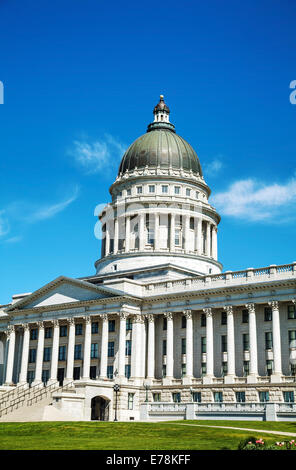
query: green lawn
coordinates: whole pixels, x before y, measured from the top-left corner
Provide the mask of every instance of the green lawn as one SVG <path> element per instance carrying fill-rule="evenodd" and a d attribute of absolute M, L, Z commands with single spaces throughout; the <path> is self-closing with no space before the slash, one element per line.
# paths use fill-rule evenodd
<path fill-rule="evenodd" d="M 200 424 L 223 425 L 282 431 L 296 432 L 294 423 L 286 423 L 223 421 L 180 421 L 167 423 L 77 422 L 49 422 L 27 423 L 0 423 L 0 450 L 7 450 L 142 450 L 207 450 L 236 449 L 240 441 L 250 436 L 263 437 L 266 442 L 273 443 L 278 440 L 289 439 L 279 435 L 271 435 L 247 431 L 242 431 L 190 426 L 180 426 L 180 424 Z"/>

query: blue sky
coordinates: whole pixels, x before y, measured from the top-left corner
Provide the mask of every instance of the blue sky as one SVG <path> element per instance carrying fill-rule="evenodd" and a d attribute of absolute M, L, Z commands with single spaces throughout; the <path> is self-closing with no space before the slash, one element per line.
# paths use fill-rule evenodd
<path fill-rule="evenodd" d="M 295 138 L 296 106 L 290 103 L 290 82 L 296 79 L 295 15 L 296 7 L 294 0 L 268 0 L 239 2 L 230 0 L 139 2 L 84 0 L 1 0 L 0 5 L 0 80 L 4 85 L 4 103 L 0 108 L 0 303 L 9 302 L 13 293 L 33 291 L 61 274 L 73 277 L 95 274 L 93 262 L 100 257 L 100 242 L 94 237 L 95 205 L 109 201 L 109 187 L 113 182 L 124 148 L 145 131 L 160 93 L 164 94 L 171 111 L 171 119 L 180 135 L 190 142 L 199 155 L 206 181 L 212 189 L 211 201 L 222 216 L 218 234 L 219 258 L 227 271 L 295 262 L 296 209 L 296 143 Z"/>

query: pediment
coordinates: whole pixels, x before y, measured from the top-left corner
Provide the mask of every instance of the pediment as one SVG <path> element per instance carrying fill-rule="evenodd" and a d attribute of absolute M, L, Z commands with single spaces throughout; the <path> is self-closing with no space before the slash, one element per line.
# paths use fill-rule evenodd
<path fill-rule="evenodd" d="M 114 297 L 118 295 L 110 289 L 88 283 L 84 281 L 64 277 L 60 277 L 46 285 L 24 298 L 17 302 L 7 309 L 7 311 L 14 310 L 30 309 L 34 308 L 78 302 Z"/>

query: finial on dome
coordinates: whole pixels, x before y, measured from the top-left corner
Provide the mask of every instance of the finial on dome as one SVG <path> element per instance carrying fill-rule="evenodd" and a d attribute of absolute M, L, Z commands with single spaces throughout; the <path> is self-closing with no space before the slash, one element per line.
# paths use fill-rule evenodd
<path fill-rule="evenodd" d="M 154 117 L 154 122 L 158 122 L 160 121 L 165 122 L 169 122 L 169 117 L 170 111 L 169 107 L 165 104 L 164 99 L 164 95 L 161 94 L 159 103 L 154 107 L 154 111 L 153 111 L 155 118 Z"/>

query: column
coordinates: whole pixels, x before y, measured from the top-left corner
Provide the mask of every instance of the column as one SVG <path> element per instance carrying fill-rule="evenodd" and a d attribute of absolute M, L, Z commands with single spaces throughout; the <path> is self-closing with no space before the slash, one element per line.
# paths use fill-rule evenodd
<path fill-rule="evenodd" d="M 227 369 L 228 367 L 227 377 L 225 377 L 225 383 L 229 383 L 233 382 L 233 379 L 235 375 L 235 346 L 234 327 L 233 306 L 225 306 L 224 309 L 227 314 Z"/>
<path fill-rule="evenodd" d="M 170 251 L 175 251 L 175 214 L 171 213 L 170 218 Z"/>
<path fill-rule="evenodd" d="M 84 344 L 83 365 L 83 374 L 82 376 L 83 380 L 88 380 L 90 376 L 90 366 L 91 344 L 91 318 L 90 316 L 86 316 L 85 318 L 84 316 L 85 326 Z"/>
<path fill-rule="evenodd" d="M 142 251 L 144 250 L 145 244 L 145 239 L 144 222 L 145 213 L 140 213 L 139 216 L 139 250 Z"/>
<path fill-rule="evenodd" d="M 155 315 L 151 314 L 149 314 L 148 316 L 147 314 L 148 324 L 148 348 L 147 369 L 147 378 L 152 379 L 156 378 L 155 377 Z"/>
<path fill-rule="evenodd" d="M 144 319 L 143 315 L 138 314 L 133 317 L 132 341 L 131 372 L 131 377 L 135 379 L 144 378 L 143 369 L 143 360 L 142 362 L 143 356 L 142 352 L 143 342 L 143 335 Z"/>
<path fill-rule="evenodd" d="M 130 246 L 130 216 L 126 216 L 125 222 L 126 220 L 125 229 L 125 252 L 129 252 Z"/>
<path fill-rule="evenodd" d="M 117 216 L 114 220 L 114 245 L 113 252 L 115 255 L 118 251 L 118 219 Z"/>
<path fill-rule="evenodd" d="M 218 258 L 217 247 L 217 227 L 215 226 L 213 226 L 212 231 L 212 255 L 215 260 L 219 259 Z"/>
<path fill-rule="evenodd" d="M 74 318 L 70 318 L 69 320 L 68 318 L 69 329 L 68 344 L 67 361 L 66 376 L 66 380 L 69 382 L 73 380 L 74 357 L 75 341 L 75 323 Z"/>
<path fill-rule="evenodd" d="M 190 217 L 189 215 L 185 215 L 185 230 L 184 239 L 185 237 L 184 244 L 184 249 L 187 253 L 189 250 L 189 229 Z"/>
<path fill-rule="evenodd" d="M 257 337 L 256 318 L 255 303 L 250 303 L 245 305 L 248 310 L 249 314 L 249 353 L 250 361 L 249 370 L 248 383 L 257 382 L 258 372 L 258 368 L 257 345 Z"/>
<path fill-rule="evenodd" d="M 190 310 L 186 310 L 182 313 L 186 316 L 186 377 L 190 379 L 193 377 L 193 326 L 192 311 Z"/>
<path fill-rule="evenodd" d="M 173 313 L 171 312 L 167 312 L 163 314 L 167 319 L 167 351 L 166 358 L 167 356 L 166 373 L 166 379 L 172 379 L 174 375 L 174 348 L 173 333 L 174 335 L 173 328 Z"/>
<path fill-rule="evenodd" d="M 109 315 L 106 314 L 102 315 L 102 330 L 101 345 L 101 349 L 100 370 L 100 379 L 105 379 L 107 376 L 107 369 L 108 355 L 107 357 L 108 351 L 108 316 Z"/>
<path fill-rule="evenodd" d="M 197 251 L 200 256 L 202 253 L 203 233 L 202 235 L 202 218 L 198 218 L 197 227 Z"/>
<path fill-rule="evenodd" d="M 126 336 L 126 323 L 127 313 L 123 312 L 120 312 L 119 315 L 120 320 L 119 335 L 118 365 L 118 375 L 121 379 L 125 377 L 125 360 L 126 354 L 125 356 Z"/>
<path fill-rule="evenodd" d="M 210 257 L 210 253 L 211 239 L 211 227 L 210 222 L 207 222 L 207 227 L 206 244 L 206 253 L 207 257 Z"/>
<path fill-rule="evenodd" d="M 281 347 L 280 324 L 279 305 L 278 301 L 272 301 L 268 303 L 272 309 L 272 327 L 273 345 L 273 349 L 274 371 L 274 375 L 279 376 L 278 379 L 282 376 Z"/>
<path fill-rule="evenodd" d="M 23 384 L 27 383 L 27 379 L 28 359 L 29 351 L 30 331 L 29 324 L 27 323 L 22 325 L 22 326 L 24 330 L 23 341 L 22 356 L 21 365 L 21 369 L 19 379 L 19 384 Z"/>
<path fill-rule="evenodd" d="M 38 327 L 38 333 L 37 354 L 36 359 L 35 378 L 33 384 L 41 384 L 42 382 L 42 368 L 43 364 L 44 344 L 44 324 L 43 322 L 39 322 L 37 323 Z"/>
<path fill-rule="evenodd" d="M 106 221 L 105 241 L 105 256 L 108 256 L 110 251 L 110 226 L 109 221 Z"/>
<path fill-rule="evenodd" d="M 206 315 L 206 368 L 207 370 L 206 377 L 204 377 L 204 381 L 207 382 L 211 381 L 214 375 L 214 361 L 213 338 L 213 317 L 212 310 L 213 309 L 209 308 L 202 309 Z"/>
<path fill-rule="evenodd" d="M 158 250 L 159 248 L 159 217 L 160 217 L 159 213 L 155 213 L 154 218 L 154 250 Z"/>
<path fill-rule="evenodd" d="M 58 363 L 59 343 L 59 337 L 60 331 L 59 322 L 56 318 L 56 320 L 53 320 L 53 340 L 52 347 L 51 362 L 50 377 L 49 384 L 51 383 L 55 383 L 57 380 Z"/>
<path fill-rule="evenodd" d="M 13 325 L 9 325 L 7 331 L 6 330 L 7 338 L 8 340 L 9 338 L 8 353 L 7 359 L 6 376 L 5 385 L 11 385 L 13 384 L 12 380 L 13 374 L 14 356 L 15 352 L 15 326 Z"/>

